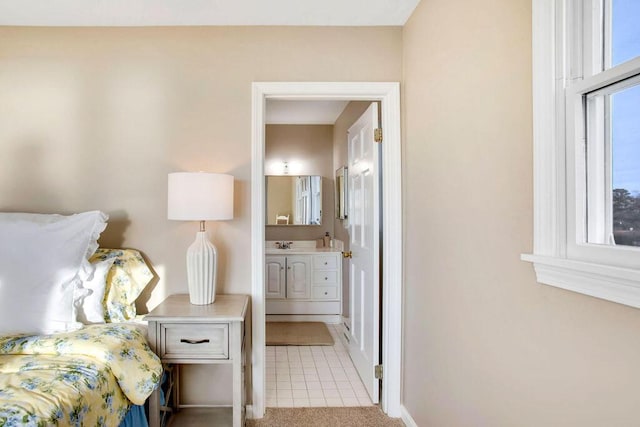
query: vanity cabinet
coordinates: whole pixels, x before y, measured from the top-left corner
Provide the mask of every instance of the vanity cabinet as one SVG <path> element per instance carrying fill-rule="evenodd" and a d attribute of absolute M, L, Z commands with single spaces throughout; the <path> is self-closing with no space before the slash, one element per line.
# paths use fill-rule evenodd
<path fill-rule="evenodd" d="M 320 252 L 315 253 L 284 255 L 266 255 L 265 278 L 266 314 L 271 315 L 340 315 L 342 287 L 341 252 Z"/>
<path fill-rule="evenodd" d="M 311 292 L 311 257 L 307 255 L 291 255 L 289 256 L 266 256 L 266 290 L 265 294 L 267 299 L 309 299 Z"/>

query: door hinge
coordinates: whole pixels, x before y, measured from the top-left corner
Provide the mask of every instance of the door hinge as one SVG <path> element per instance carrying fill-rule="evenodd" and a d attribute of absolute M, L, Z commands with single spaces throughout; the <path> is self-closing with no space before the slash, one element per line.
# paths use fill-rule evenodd
<path fill-rule="evenodd" d="M 374 129 L 374 138 L 375 142 L 381 143 L 383 140 L 383 135 L 382 128 L 378 128 Z"/>
<path fill-rule="evenodd" d="M 376 365 L 375 368 L 375 378 L 378 379 L 382 379 L 383 377 L 383 366 L 381 365 Z"/>

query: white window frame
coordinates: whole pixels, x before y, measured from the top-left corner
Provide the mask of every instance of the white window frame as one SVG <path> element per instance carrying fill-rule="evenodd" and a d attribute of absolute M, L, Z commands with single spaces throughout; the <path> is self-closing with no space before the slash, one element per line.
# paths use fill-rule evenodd
<path fill-rule="evenodd" d="M 599 245 L 586 242 L 588 224 L 585 223 L 586 191 L 584 141 L 584 110 L 583 95 L 604 88 L 622 78 L 630 77 L 640 72 L 640 57 L 601 72 L 603 61 L 609 62 L 609 58 L 591 54 L 589 47 L 602 43 L 601 32 L 590 28 L 602 24 L 598 21 L 597 0 L 532 0 L 533 25 L 533 115 L 534 169 L 534 243 L 533 254 L 522 254 L 522 259 L 533 263 L 538 282 L 631 306 L 640 308 L 640 248 Z M 599 200 L 591 198 L 594 205 L 606 203 L 606 198 Z"/>

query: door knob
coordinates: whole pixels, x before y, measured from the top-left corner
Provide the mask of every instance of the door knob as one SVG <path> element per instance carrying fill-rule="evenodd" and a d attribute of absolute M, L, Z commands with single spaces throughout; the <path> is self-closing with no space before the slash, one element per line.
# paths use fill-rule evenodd
<path fill-rule="evenodd" d="M 344 251 L 343 253 L 343 257 L 346 258 L 352 258 L 352 252 L 350 251 Z"/>

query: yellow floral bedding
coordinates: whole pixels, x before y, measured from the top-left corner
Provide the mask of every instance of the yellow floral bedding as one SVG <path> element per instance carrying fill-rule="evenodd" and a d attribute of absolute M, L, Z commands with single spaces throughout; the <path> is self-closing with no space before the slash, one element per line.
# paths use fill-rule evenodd
<path fill-rule="evenodd" d="M 104 302 L 105 306 L 105 322 L 125 322 L 136 317 L 136 310 L 135 301 L 144 289 L 153 278 L 153 274 L 142 257 L 139 251 L 131 249 L 114 249 L 98 248 L 90 259 L 91 263 L 108 259 L 115 258 L 114 263 L 109 272 L 107 277 Z"/>
<path fill-rule="evenodd" d="M 88 326 L 78 331 L 51 335 L 0 337 L 0 427 L 19 426 L 118 426 L 131 404 L 142 404 L 160 382 L 162 369 L 159 359 L 150 349 L 142 332 L 131 324 L 100 324 Z"/>

